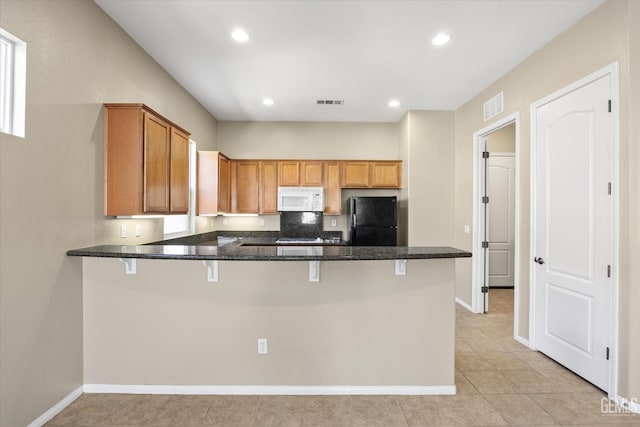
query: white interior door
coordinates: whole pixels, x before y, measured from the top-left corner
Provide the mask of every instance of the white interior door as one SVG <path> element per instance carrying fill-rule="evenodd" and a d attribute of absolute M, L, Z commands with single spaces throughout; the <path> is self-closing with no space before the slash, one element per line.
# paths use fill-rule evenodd
<path fill-rule="evenodd" d="M 487 191 L 489 199 L 487 214 L 488 226 L 488 260 L 489 266 L 488 281 L 489 287 L 504 286 L 514 286 L 515 212 L 515 153 L 491 153 L 488 162 L 488 176 Z"/>
<path fill-rule="evenodd" d="M 608 107 L 612 91 L 612 76 L 608 74 L 547 103 L 535 107 L 534 178 L 534 254 L 533 275 L 535 290 L 535 347 L 602 389 L 608 389 L 609 373 L 608 366 L 611 316 L 609 299 L 613 282 L 610 277 L 610 267 L 613 261 L 613 199 L 609 191 L 613 176 L 614 138 L 614 121 Z"/>

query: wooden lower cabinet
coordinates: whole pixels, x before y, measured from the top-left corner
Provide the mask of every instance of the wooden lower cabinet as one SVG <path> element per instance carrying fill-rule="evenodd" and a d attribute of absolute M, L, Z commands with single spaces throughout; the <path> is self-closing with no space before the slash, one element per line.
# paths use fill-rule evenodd
<path fill-rule="evenodd" d="M 247 160 L 231 160 L 231 167 L 232 197 L 232 212 L 237 213 L 259 213 L 259 197 L 260 193 L 259 178 L 259 161 Z"/>
<path fill-rule="evenodd" d="M 264 214 L 277 214 L 277 189 L 278 185 L 277 174 L 278 169 L 276 161 L 259 161 L 260 181 L 260 187 L 259 194 L 260 200 L 259 209 L 259 213 Z"/>
<path fill-rule="evenodd" d="M 340 162 L 334 161 L 325 161 L 324 175 L 325 205 L 324 214 L 340 214 L 341 210 L 341 193 L 340 170 Z"/>
<path fill-rule="evenodd" d="M 105 216 L 123 216 L 149 214 L 187 213 L 189 206 L 189 133 L 164 118 L 143 104 L 105 104 Z"/>

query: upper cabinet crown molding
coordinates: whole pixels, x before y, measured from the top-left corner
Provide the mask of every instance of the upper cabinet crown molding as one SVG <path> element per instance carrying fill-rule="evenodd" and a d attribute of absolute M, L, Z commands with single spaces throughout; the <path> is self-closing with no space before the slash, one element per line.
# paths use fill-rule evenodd
<path fill-rule="evenodd" d="M 189 204 L 189 132 L 171 122 L 143 104 L 105 104 L 105 216 L 121 216 L 145 214 L 158 214 L 187 213 Z"/>

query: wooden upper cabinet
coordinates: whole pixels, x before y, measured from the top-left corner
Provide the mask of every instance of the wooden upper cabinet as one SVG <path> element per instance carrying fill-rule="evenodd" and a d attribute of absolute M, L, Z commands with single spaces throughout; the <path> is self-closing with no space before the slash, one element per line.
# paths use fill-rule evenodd
<path fill-rule="evenodd" d="M 401 188 L 402 165 L 402 161 L 343 161 L 341 172 L 342 176 L 341 178 L 342 188 Z"/>
<path fill-rule="evenodd" d="M 323 174 L 323 169 L 324 161 L 299 161 L 300 167 L 300 181 L 299 185 L 304 186 L 316 186 L 321 187 L 324 185 Z"/>
<path fill-rule="evenodd" d="M 232 195 L 232 211 L 236 213 L 259 213 L 259 161 L 249 160 L 231 160 L 231 167 Z"/>
<path fill-rule="evenodd" d="M 265 160 L 263 161 L 259 161 L 260 181 L 260 185 L 259 196 L 260 198 L 259 213 L 267 214 L 270 213 L 275 214 L 278 212 L 277 207 L 277 189 L 278 185 L 277 174 L 277 162 Z"/>
<path fill-rule="evenodd" d="M 370 162 L 364 161 L 343 161 L 341 171 L 341 188 L 366 188 L 370 186 Z"/>
<path fill-rule="evenodd" d="M 327 214 L 340 214 L 341 210 L 341 193 L 340 170 L 340 162 L 334 161 L 326 161 L 324 171 L 325 206 L 324 213 Z"/>
<path fill-rule="evenodd" d="M 180 130 L 173 127 L 171 128 L 170 151 L 170 212 L 186 214 L 189 209 L 189 136 Z"/>
<path fill-rule="evenodd" d="M 231 171 L 230 160 L 220 152 L 216 151 L 197 151 L 197 215 L 214 215 L 218 213 L 227 213 L 231 212 Z"/>
<path fill-rule="evenodd" d="M 377 161 L 371 163 L 370 187 L 375 188 L 401 188 L 402 168 L 402 163 L 399 161 Z"/>
<path fill-rule="evenodd" d="M 167 122 L 150 113 L 144 112 L 144 119 L 144 213 L 164 213 L 169 211 L 169 198 L 170 184 L 169 180 L 170 162 L 170 149 L 171 127 Z"/>
<path fill-rule="evenodd" d="M 189 133 L 172 123 L 142 104 L 105 104 L 105 215 L 116 216 L 134 215 L 147 213 L 162 214 L 188 212 L 188 147 Z"/>
<path fill-rule="evenodd" d="M 300 186 L 300 162 L 293 160 L 286 160 L 284 161 L 277 161 L 278 171 L 278 186 Z"/>
<path fill-rule="evenodd" d="M 231 212 L 231 194 L 232 190 L 231 185 L 231 161 L 225 156 L 218 152 L 218 162 L 217 185 L 218 196 L 217 203 L 218 203 L 217 212 L 224 213 Z"/>

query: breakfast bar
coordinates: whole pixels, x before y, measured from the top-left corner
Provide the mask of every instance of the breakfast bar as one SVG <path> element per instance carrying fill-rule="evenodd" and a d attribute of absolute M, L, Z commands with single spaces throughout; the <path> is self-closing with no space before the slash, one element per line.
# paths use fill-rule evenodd
<path fill-rule="evenodd" d="M 468 252 L 446 247 L 356 247 L 332 244 L 308 246 L 278 245 L 266 238 L 215 236 L 215 240 L 168 241 L 136 246 L 100 246 L 69 251 L 67 255 L 82 257 L 83 269 L 85 386 L 93 391 L 234 394 L 455 394 L 454 369 L 454 258 L 472 256 Z"/>

